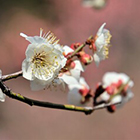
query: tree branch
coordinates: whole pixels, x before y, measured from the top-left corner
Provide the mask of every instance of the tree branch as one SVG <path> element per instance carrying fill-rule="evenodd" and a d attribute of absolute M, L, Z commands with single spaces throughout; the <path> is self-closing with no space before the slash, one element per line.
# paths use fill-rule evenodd
<path fill-rule="evenodd" d="M 113 105 L 109 103 L 105 104 L 103 104 L 93 107 L 82 107 L 71 105 L 63 104 L 65 105 L 61 104 L 57 104 L 49 102 L 40 101 L 31 99 L 23 96 L 19 94 L 12 92 L 1 80 L 0 82 L 0 88 L 1 88 L 3 93 L 7 95 L 9 97 L 17 100 L 27 104 L 31 106 L 36 106 L 50 108 L 56 109 L 67 110 L 72 111 L 83 112 L 87 115 L 92 113 L 94 110 L 103 109 L 101 108 L 106 108 L 108 106 Z M 119 104 L 118 102 L 117 104 Z"/>
<path fill-rule="evenodd" d="M 22 76 L 22 71 L 20 71 L 18 72 L 6 75 L 3 75 L 1 79 L 2 79 L 3 82 L 11 79 L 16 78 L 20 76 Z"/>

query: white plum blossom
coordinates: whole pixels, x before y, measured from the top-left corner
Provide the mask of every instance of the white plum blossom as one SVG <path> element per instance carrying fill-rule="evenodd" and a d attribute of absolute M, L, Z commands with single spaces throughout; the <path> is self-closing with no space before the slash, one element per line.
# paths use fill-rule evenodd
<path fill-rule="evenodd" d="M 56 40 L 56 37 L 50 32 L 46 33 L 48 34 L 43 34 L 43 30 L 41 28 L 40 32 L 40 36 L 33 36 L 35 37 L 28 36 L 22 33 L 20 35 L 30 42 L 30 43 L 27 48 L 26 53 L 26 57 L 22 64 L 23 77 L 31 81 L 31 89 L 34 90 L 39 90 L 44 89 L 44 88 L 49 86 L 58 75 L 60 70 L 65 66 L 67 60 L 64 56 L 63 53 L 63 47 L 58 44 L 58 40 Z"/>
<path fill-rule="evenodd" d="M 100 9 L 104 7 L 106 5 L 106 1 L 108 0 L 82 0 L 82 5 L 86 7 L 92 7 L 96 9 Z"/>
<path fill-rule="evenodd" d="M 82 77 L 80 77 L 79 81 L 73 77 L 71 76 L 67 76 L 67 79 L 69 79 L 69 83 L 68 86 L 69 90 L 68 95 L 68 103 L 74 105 L 80 106 L 84 106 L 86 105 L 85 98 L 84 99 L 85 95 L 87 95 L 89 92 L 89 87 L 84 78 Z"/>
<path fill-rule="evenodd" d="M 111 99 L 111 103 L 114 104 L 120 102 L 122 103 L 119 105 L 117 105 L 117 107 L 121 106 L 130 100 L 134 95 L 130 89 L 131 88 L 132 88 L 134 84 L 132 80 L 130 80 L 130 79 L 126 74 L 122 73 L 111 72 L 107 72 L 103 77 L 103 85 L 105 89 L 106 89 L 104 93 L 100 96 L 102 100 L 107 101 L 109 100 L 111 96 L 115 96 Z M 118 90 L 122 85 L 126 85 L 125 86 L 123 90 L 120 94 L 116 94 Z"/>
<path fill-rule="evenodd" d="M 0 88 L 0 100 L 1 102 L 5 102 L 5 98 L 6 96 L 2 91 Z M 0 69 L 0 78 L 2 78 L 2 71 Z"/>
<path fill-rule="evenodd" d="M 106 60 L 104 59 L 108 58 L 110 43 L 111 35 L 109 30 L 105 29 L 104 30 L 104 26 L 107 24 L 105 22 L 99 29 L 96 35 L 93 49 L 94 54 L 93 55 L 94 60 L 97 66 L 98 66 L 101 60 Z"/>

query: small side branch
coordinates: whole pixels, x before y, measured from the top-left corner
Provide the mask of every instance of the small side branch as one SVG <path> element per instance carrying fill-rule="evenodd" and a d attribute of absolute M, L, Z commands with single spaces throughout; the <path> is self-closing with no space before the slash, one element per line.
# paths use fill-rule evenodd
<path fill-rule="evenodd" d="M 79 52 L 87 45 L 86 42 L 82 44 L 70 55 L 67 59 L 71 59 L 73 57 Z M 89 40 L 94 37 L 92 36 L 91 36 L 87 39 Z"/>
<path fill-rule="evenodd" d="M 106 108 L 108 106 L 113 105 L 109 103 L 105 104 L 103 104 L 93 107 L 81 107 L 72 105 L 58 104 L 53 103 L 49 102 L 40 101 L 31 99 L 23 96 L 19 94 L 12 92 L 1 80 L 0 82 L 0 87 L 3 93 L 5 94 L 9 97 L 17 100 L 27 104 L 31 106 L 36 106 L 50 108 L 56 109 L 67 110 L 71 111 L 84 112 L 86 115 L 91 114 L 94 110 L 103 109 L 101 108 Z"/>
<path fill-rule="evenodd" d="M 3 82 L 8 80 L 22 76 L 22 71 L 20 71 L 18 72 L 6 75 L 3 75 L 1 79 L 2 79 Z"/>

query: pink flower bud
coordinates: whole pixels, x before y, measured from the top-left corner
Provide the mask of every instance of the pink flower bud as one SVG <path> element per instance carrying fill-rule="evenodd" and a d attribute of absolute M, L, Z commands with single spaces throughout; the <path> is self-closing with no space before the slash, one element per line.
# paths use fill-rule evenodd
<path fill-rule="evenodd" d="M 78 48 L 81 44 L 82 43 L 74 43 L 72 44 L 71 44 L 70 48 L 74 50 Z"/>
<path fill-rule="evenodd" d="M 93 59 L 91 55 L 84 53 L 86 54 L 84 54 L 80 57 L 80 61 L 85 65 L 87 65 L 91 63 Z"/>
<path fill-rule="evenodd" d="M 76 65 L 75 62 L 72 61 L 70 64 L 70 68 L 73 69 L 75 66 Z"/>

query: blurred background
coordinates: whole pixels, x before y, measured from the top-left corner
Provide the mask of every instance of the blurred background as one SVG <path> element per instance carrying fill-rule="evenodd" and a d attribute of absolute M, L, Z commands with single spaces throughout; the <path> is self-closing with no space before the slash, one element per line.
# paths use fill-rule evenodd
<path fill-rule="evenodd" d="M 140 140 L 140 134 L 139 132 L 140 128 L 140 111 L 139 107 L 140 103 L 139 84 L 140 80 L 140 53 L 140 7 L 139 9 L 140 1 L 138 0 L 108 0 L 107 4 L 104 8 L 99 10 L 91 8 L 83 7 L 80 0 L 11 0 L 0 0 L 0 68 L 3 72 L 3 74 L 8 74 L 21 70 L 21 64 L 25 57 L 25 51 L 29 43 L 23 38 L 18 35 L 22 32 L 30 36 L 39 35 L 40 28 L 43 28 L 46 32 L 50 30 L 60 39 L 60 43 L 64 45 L 70 45 L 76 42 L 84 42 L 91 34 L 95 35 L 99 27 L 105 22 L 107 23 L 106 28 L 110 30 L 112 35 L 112 39 L 111 42 L 112 46 L 110 49 L 109 59 L 101 62 L 98 68 L 93 64 L 87 67 L 86 71 L 83 75 L 90 86 L 95 87 L 96 83 L 100 81 L 105 72 L 112 71 L 123 72 L 129 75 L 135 83 L 133 90 L 135 97 L 122 108 L 111 114 L 106 111 L 106 109 L 96 111 L 92 114 L 87 116 L 81 113 L 42 108 L 29 106 L 7 97 L 5 103 L 0 103 L 0 139 L 3 140 L 79 140 L 126 140 Z M 22 78 L 20 78 L 6 82 L 6 84 L 14 91 L 28 97 L 35 99 L 59 103 L 67 103 L 67 92 L 45 90 L 38 92 L 32 92 L 30 89 L 30 82 Z"/>

